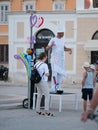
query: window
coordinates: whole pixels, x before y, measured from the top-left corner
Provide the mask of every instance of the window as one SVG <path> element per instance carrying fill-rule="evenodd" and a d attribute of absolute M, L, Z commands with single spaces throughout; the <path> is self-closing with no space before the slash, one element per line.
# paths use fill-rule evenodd
<path fill-rule="evenodd" d="M 93 36 L 92 39 L 94 40 L 98 40 L 98 31 L 96 31 Z"/>
<path fill-rule="evenodd" d="M 54 36 L 53 32 L 47 29 L 43 29 L 39 31 L 36 35 L 36 42 L 41 43 L 48 43 L 50 39 L 54 37 Z"/>
<path fill-rule="evenodd" d="M 64 10 L 65 8 L 65 2 L 61 1 L 57 2 L 59 1 L 54 1 L 53 4 L 53 10 L 60 11 Z"/>
<path fill-rule="evenodd" d="M 35 10 L 35 1 L 31 1 L 33 2 L 24 2 L 24 11 L 31 10 Z"/>
<path fill-rule="evenodd" d="M 8 21 L 7 12 L 9 12 L 9 4 L 7 3 L 0 3 L 0 23 L 7 23 Z"/>
<path fill-rule="evenodd" d="M 93 0 L 93 8 L 98 8 L 98 0 Z"/>
<path fill-rule="evenodd" d="M 0 45 L 0 63 L 8 63 L 8 45 Z"/>
<path fill-rule="evenodd" d="M 96 63 L 96 62 L 98 59 L 98 51 L 91 51 L 91 62 L 92 64 Z M 98 31 L 97 31 L 93 34 L 92 39 L 93 40 L 98 40 Z"/>

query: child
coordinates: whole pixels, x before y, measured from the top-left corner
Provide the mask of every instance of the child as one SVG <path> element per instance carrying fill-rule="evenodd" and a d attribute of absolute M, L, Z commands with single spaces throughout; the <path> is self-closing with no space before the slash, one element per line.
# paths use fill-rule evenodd
<path fill-rule="evenodd" d="M 47 64 L 45 63 L 47 59 L 47 56 L 45 52 L 41 52 L 43 53 L 39 53 L 41 54 L 39 55 L 37 63 L 35 65 L 38 71 L 42 78 L 40 82 L 37 84 L 36 85 L 38 94 L 37 99 L 36 108 L 36 112 L 37 114 L 42 115 L 53 116 L 53 114 L 49 112 L 49 87 L 47 81 L 48 81 L 49 71 Z M 45 113 L 44 113 L 40 111 L 40 106 L 41 100 L 43 93 L 45 97 Z"/>
<path fill-rule="evenodd" d="M 85 113 L 87 109 L 87 101 L 89 98 L 89 104 L 91 100 L 93 95 L 93 91 L 95 84 L 95 79 L 96 81 L 95 77 L 96 78 L 94 73 L 95 69 L 94 65 L 92 63 L 91 65 L 87 62 L 85 62 L 83 66 L 83 67 L 85 70 L 84 74 L 83 72 L 82 86 L 82 93 L 83 105 L 83 109 Z"/>

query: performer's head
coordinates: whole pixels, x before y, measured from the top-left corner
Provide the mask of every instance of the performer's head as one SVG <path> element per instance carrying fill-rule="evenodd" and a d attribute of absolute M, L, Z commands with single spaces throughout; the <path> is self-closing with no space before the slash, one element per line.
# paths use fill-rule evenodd
<path fill-rule="evenodd" d="M 64 29 L 62 28 L 58 28 L 57 32 L 57 36 L 58 38 L 62 38 L 64 35 Z"/>

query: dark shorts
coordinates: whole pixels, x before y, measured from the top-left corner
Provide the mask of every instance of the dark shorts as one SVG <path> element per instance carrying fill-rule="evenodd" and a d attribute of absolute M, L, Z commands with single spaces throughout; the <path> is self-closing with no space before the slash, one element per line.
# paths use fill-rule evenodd
<path fill-rule="evenodd" d="M 82 91 L 82 99 L 87 100 L 87 99 L 91 100 L 93 96 L 93 89 L 89 89 L 83 88 Z"/>

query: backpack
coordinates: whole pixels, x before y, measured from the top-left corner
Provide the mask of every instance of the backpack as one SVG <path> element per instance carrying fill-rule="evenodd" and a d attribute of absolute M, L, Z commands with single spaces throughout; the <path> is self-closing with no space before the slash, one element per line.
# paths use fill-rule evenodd
<path fill-rule="evenodd" d="M 41 64 L 43 64 L 42 62 L 36 69 L 36 65 L 34 68 L 31 73 L 31 81 L 32 79 L 33 83 L 37 83 L 36 84 L 40 82 L 42 78 L 39 73 L 37 69 L 39 68 Z M 43 72 L 43 74 L 42 77 L 44 74 Z"/>

